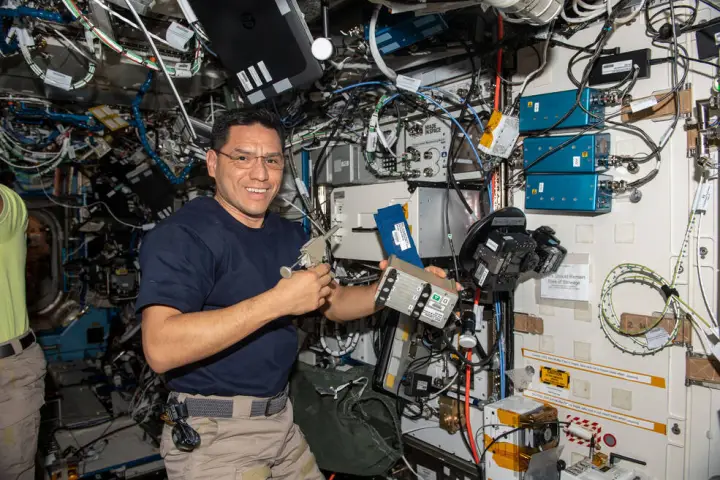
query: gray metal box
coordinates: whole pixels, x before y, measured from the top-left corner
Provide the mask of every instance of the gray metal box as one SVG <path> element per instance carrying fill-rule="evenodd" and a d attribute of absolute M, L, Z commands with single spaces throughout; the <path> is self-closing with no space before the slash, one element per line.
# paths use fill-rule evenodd
<path fill-rule="evenodd" d="M 317 180 L 317 184 L 326 184 L 338 186 L 345 185 L 351 185 L 375 183 L 378 181 L 365 167 L 365 161 L 360 146 L 356 145 L 338 145 L 331 149 L 327 156 L 328 157 L 324 167 L 320 173 Z M 311 152 L 311 158 L 314 165 L 318 160 L 319 150 Z"/>
<path fill-rule="evenodd" d="M 457 252 L 464 241 L 468 229 L 474 222 L 473 218 L 466 210 L 455 192 L 446 197 L 446 189 L 420 186 L 411 193 L 406 182 L 385 183 L 337 188 L 330 193 L 332 223 L 341 226 L 333 238 L 333 254 L 336 258 L 371 261 L 380 261 L 387 256 L 383 250 L 376 227 L 374 216 L 378 209 L 395 204 L 402 205 L 405 210 L 410 231 L 421 258 L 446 257 L 451 255 L 444 219 L 446 198 L 449 198 L 449 220 L 455 248 Z M 464 196 L 475 212 L 479 211 L 479 191 L 463 191 Z"/>

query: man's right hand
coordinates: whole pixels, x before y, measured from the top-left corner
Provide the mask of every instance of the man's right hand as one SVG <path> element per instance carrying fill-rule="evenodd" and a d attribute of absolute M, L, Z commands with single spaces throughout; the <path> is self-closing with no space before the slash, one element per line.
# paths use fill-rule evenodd
<path fill-rule="evenodd" d="M 330 273 L 330 265 L 322 264 L 307 270 L 294 271 L 290 279 L 281 279 L 274 288 L 277 294 L 278 301 L 282 303 L 280 308 L 290 315 L 301 315 L 316 310 L 324 305 L 332 290 L 329 285 L 332 280 Z"/>

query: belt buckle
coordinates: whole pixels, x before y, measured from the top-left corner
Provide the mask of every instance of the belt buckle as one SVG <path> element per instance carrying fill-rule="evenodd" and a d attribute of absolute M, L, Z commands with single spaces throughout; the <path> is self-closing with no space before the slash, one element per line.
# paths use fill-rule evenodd
<path fill-rule="evenodd" d="M 266 403 L 264 415 L 267 417 L 272 416 L 272 415 L 270 412 L 271 407 L 272 405 L 272 401 L 275 400 L 275 397 L 268 399 Z"/>
<path fill-rule="evenodd" d="M 286 393 L 284 390 L 269 399 L 267 399 L 267 400 L 265 408 L 265 416 L 268 417 L 273 415 L 278 412 L 273 413 L 269 413 L 272 406 L 274 406 L 273 402 L 275 402 L 281 400 Z"/>

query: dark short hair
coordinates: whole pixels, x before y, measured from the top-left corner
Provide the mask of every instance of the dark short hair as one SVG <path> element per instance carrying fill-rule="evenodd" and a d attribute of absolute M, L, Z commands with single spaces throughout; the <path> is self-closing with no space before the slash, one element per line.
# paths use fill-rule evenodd
<path fill-rule="evenodd" d="M 255 109 L 253 110 L 233 110 L 229 111 L 217 118 L 212 128 L 212 149 L 218 151 L 227 143 L 231 127 L 236 126 L 241 126 L 260 125 L 266 128 L 275 130 L 279 137 L 283 150 L 285 146 L 285 134 L 283 125 L 279 117 L 275 114 L 265 109 Z"/>

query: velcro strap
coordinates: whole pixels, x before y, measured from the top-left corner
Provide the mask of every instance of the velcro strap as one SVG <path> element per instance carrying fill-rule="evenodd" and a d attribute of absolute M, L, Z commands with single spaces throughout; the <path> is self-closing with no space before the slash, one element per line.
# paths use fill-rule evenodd
<path fill-rule="evenodd" d="M 230 398 L 229 400 L 194 398 L 190 397 L 185 399 L 185 403 L 187 406 L 188 415 L 192 417 L 226 418 L 233 418 L 233 402 Z"/>
<path fill-rule="evenodd" d="M 183 401 L 187 409 L 187 415 L 191 417 L 224 418 L 233 418 L 233 413 L 236 416 L 248 416 L 253 417 L 274 415 L 281 412 L 285 408 L 288 397 L 287 387 L 284 391 L 274 397 L 267 399 L 258 399 L 252 401 L 250 411 L 234 412 L 234 401 L 230 398 L 226 399 L 193 397 L 186 397 Z M 170 398 L 178 398 L 178 392 L 171 392 Z"/>

